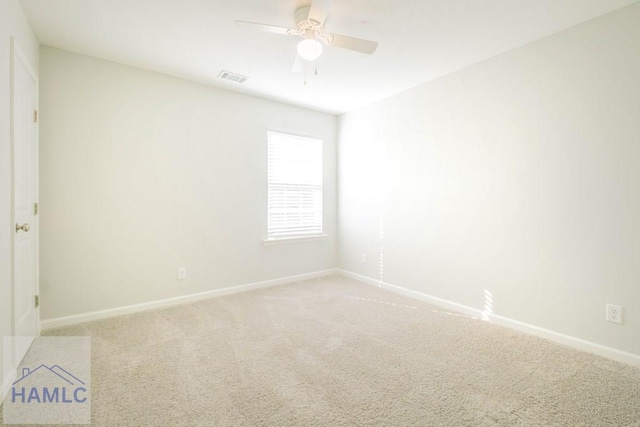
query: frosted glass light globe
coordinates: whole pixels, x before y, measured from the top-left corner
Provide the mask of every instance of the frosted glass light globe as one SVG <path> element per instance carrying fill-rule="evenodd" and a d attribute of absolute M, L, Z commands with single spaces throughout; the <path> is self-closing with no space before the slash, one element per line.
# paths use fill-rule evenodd
<path fill-rule="evenodd" d="M 297 51 L 300 56 L 304 59 L 308 61 L 312 61 L 318 58 L 322 53 L 322 44 L 318 41 L 314 39 L 306 39 L 299 42 L 297 46 Z"/>

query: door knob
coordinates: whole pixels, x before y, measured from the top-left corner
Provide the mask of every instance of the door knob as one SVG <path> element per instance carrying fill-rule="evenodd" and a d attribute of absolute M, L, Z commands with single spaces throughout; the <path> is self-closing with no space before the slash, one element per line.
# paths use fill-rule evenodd
<path fill-rule="evenodd" d="M 30 225 L 27 223 L 21 224 L 23 225 L 16 224 L 16 232 L 22 231 L 27 232 L 30 230 Z"/>

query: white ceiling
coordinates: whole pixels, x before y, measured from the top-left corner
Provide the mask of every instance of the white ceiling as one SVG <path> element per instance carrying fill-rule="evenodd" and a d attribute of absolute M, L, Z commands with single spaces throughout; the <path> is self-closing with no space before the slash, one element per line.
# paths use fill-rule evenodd
<path fill-rule="evenodd" d="M 460 69 L 487 58 L 630 4 L 639 0 L 334 0 L 326 25 L 327 31 L 377 41 L 378 49 L 372 56 L 336 48 L 326 48 L 318 63 L 319 76 L 309 75 L 309 85 L 303 86 L 303 74 L 290 72 L 298 38 L 252 31 L 233 25 L 236 19 L 289 27 L 295 25 L 294 10 L 312 0 L 22 0 L 22 4 L 36 34 L 42 44 L 159 72 L 215 86 L 274 99 L 331 113 L 342 113 L 373 102 Z M 248 76 L 249 80 L 243 84 L 228 82 L 216 77 L 222 69 Z"/>

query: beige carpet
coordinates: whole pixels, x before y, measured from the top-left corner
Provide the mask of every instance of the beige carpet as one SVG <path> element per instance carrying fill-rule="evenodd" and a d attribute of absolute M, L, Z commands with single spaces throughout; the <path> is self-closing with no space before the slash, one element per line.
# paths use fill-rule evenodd
<path fill-rule="evenodd" d="M 494 426 L 529 425 L 560 426 L 640 426 L 640 370 L 460 315 L 342 277 L 331 277 L 207 300 L 188 305 L 105 320 L 49 331 L 47 335 L 90 335 L 92 339 L 92 396 L 93 424 L 99 426 L 374 426 Z"/>

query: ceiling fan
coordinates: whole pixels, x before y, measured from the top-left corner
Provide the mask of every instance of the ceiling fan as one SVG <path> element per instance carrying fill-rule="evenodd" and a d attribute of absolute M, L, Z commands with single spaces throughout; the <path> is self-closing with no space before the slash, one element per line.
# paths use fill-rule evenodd
<path fill-rule="evenodd" d="M 309 61 L 315 61 L 322 53 L 324 45 L 337 47 L 367 54 L 371 54 L 377 49 L 377 42 L 336 34 L 326 33 L 324 25 L 333 0 L 313 0 L 311 5 L 298 8 L 295 12 L 295 18 L 296 24 L 295 28 L 289 28 L 258 23 L 237 20 L 235 25 L 250 27 L 264 32 L 302 37 L 297 46 L 298 55 L 292 71 L 300 71 L 303 65 L 299 58 Z"/>

